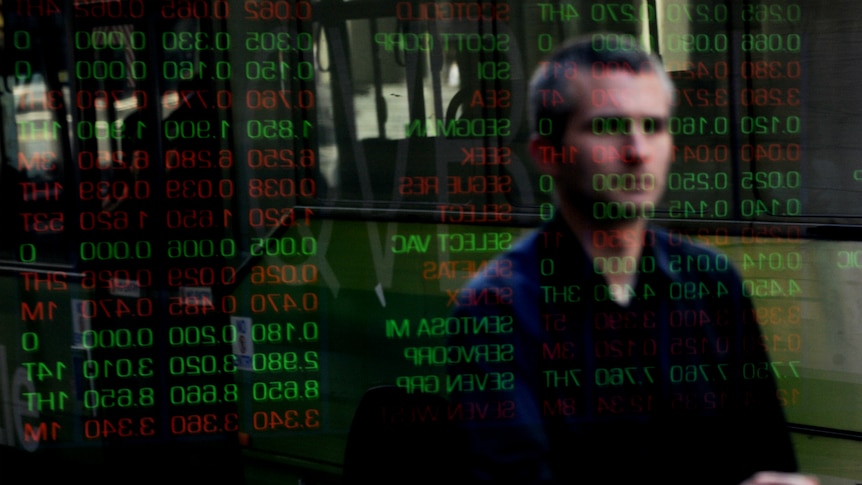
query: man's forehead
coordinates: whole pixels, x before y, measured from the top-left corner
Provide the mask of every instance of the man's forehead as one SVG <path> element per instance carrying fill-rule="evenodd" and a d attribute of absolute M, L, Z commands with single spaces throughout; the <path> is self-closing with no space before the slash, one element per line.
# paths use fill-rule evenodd
<path fill-rule="evenodd" d="M 611 114 L 637 108 L 663 111 L 670 108 L 671 100 L 670 95 L 665 84 L 658 74 L 652 71 L 643 71 L 634 73 L 622 70 L 613 70 L 601 75 L 585 75 L 571 80 L 569 96 L 578 96 L 576 104 L 583 110 L 591 111 L 590 116 L 600 115 L 599 113 Z"/>

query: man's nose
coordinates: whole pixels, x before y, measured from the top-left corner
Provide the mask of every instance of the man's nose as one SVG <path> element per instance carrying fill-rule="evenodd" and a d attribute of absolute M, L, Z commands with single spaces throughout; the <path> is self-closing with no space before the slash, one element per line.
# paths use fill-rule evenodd
<path fill-rule="evenodd" d="M 649 138 L 649 135 L 640 128 L 635 128 L 628 134 L 623 150 L 623 161 L 626 163 L 644 163 L 649 160 L 650 154 L 652 149 Z"/>

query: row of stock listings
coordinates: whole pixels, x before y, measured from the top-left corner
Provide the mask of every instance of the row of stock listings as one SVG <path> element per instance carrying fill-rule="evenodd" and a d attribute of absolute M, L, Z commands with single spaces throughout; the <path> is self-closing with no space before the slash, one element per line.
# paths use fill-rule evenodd
<path fill-rule="evenodd" d="M 331 256 L 315 234 L 321 224 L 312 205 L 337 196 L 337 184 L 324 171 L 323 148 L 339 138 L 321 107 L 332 91 L 351 92 L 328 82 L 338 67 L 324 66 L 318 24 L 329 24 L 316 1 L 229 0 L 99 1 L 14 0 L 4 3 L 6 38 L 4 68 L 15 77 L 16 163 L 2 172 L 7 203 L 5 257 L 23 268 L 14 275 L 18 324 L 0 334 L 1 443 L 32 449 L 57 443 L 133 442 L 236 433 L 312 432 L 326 428 L 327 297 L 321 266 Z M 402 178 L 395 185 L 407 203 L 411 194 L 468 195 L 489 191 L 507 200 L 516 184 L 507 166 L 520 163 L 514 127 L 524 127 L 523 114 L 505 111 L 524 93 L 511 91 L 514 58 L 522 65 L 522 51 L 548 52 L 557 41 L 545 32 L 571 25 L 627 29 L 634 23 L 657 22 L 669 30 L 658 41 L 677 86 L 676 110 L 669 126 L 676 139 L 667 199 L 654 213 L 673 219 L 748 219 L 800 215 L 802 36 L 793 30 L 803 17 L 797 3 L 777 2 L 734 9 L 722 3 L 670 1 L 643 8 L 599 2 L 513 4 L 502 2 L 392 2 L 386 17 L 410 24 L 420 35 L 393 28 L 378 46 L 411 55 L 428 55 L 436 50 L 482 53 L 477 76 L 495 87 L 472 92 L 471 105 L 508 115 L 436 125 L 450 143 L 473 147 L 476 136 L 489 136 L 488 149 L 463 149 L 463 164 L 479 167 L 484 175 Z M 430 243 L 447 260 L 444 244 L 487 256 L 511 246 L 514 232 L 495 229 L 453 238 L 391 236 L 385 251 L 424 257 Z M 396 383 L 410 391 L 446 392 L 478 384 L 476 378 L 435 376 L 454 351 L 405 346 L 401 364 L 428 375 L 402 375 Z M 472 203 L 439 205 L 439 222 L 508 223 L 515 208 L 506 201 L 484 206 Z M 482 267 L 477 261 L 429 266 L 420 260 L 413 274 L 439 280 L 450 272 L 507 271 L 506 262 Z M 785 352 L 783 375 L 793 378 L 800 337 L 794 333 L 768 334 L 768 350 Z M 623 385 L 626 378 L 611 356 L 627 350 L 628 344 L 608 342 L 607 365 L 594 375 L 598 385 Z M 793 296 L 802 291 L 793 280 L 746 286 L 750 296 Z M 790 253 L 757 253 L 748 263 L 793 270 L 800 262 Z M 453 25 L 510 25 L 505 34 L 444 34 Z M 798 324 L 798 307 L 767 307 L 760 320 Z M 597 218 L 629 218 L 634 207 L 610 204 L 596 206 Z M 539 32 L 516 40 L 517 19 L 526 11 L 540 24 Z M 439 337 L 468 327 L 438 319 L 427 335 Z M 490 354 L 464 349 L 462 358 L 512 359 L 509 349 Z M 59 29 L 62 47 L 36 35 L 32 27 Z M 596 191 L 629 183 L 609 176 L 593 180 Z M 504 374 L 488 385 L 491 392 L 512 385 Z M 511 323 L 500 320 L 483 331 L 510 332 Z M 682 366 L 670 379 L 700 379 Z M 756 379 L 776 371 L 752 367 L 744 371 Z M 565 359 L 566 349 L 548 349 L 548 359 Z M 613 133 L 622 127 L 600 124 L 593 129 Z M 536 176 L 539 192 L 550 192 L 550 185 Z M 422 337 L 422 323 L 417 314 L 411 326 Z M 592 102 L 616 103 L 613 92 Z M 571 67 L 545 65 L 567 76 Z M 742 173 L 731 172 L 732 160 L 741 161 Z M 793 389 L 783 397 L 788 405 L 798 397 Z M 620 154 L 593 153 L 597 162 Z M 547 93 L 547 103 L 559 102 L 560 93 Z M 718 227 L 713 243 L 729 236 Z M 615 34 L 595 34 L 598 45 Z M 501 403 L 497 418 L 513 411 Z M 453 304 L 470 304 L 468 295 Z M 726 25 L 748 26 L 728 32 Z M 565 161 L 568 153 L 549 154 Z M 677 297 L 692 297 L 686 288 Z"/>

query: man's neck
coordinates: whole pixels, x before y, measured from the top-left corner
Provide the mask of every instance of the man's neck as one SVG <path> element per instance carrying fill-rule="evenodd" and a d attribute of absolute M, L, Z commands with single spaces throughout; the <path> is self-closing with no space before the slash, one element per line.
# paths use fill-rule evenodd
<path fill-rule="evenodd" d="M 613 222 L 599 221 L 585 215 L 579 211 L 563 210 L 563 218 L 571 230 L 576 236 L 597 270 L 603 275 L 607 283 L 614 289 L 624 290 L 626 285 L 634 286 L 637 279 L 637 269 L 640 265 L 640 258 L 643 252 L 643 244 L 647 221 L 641 218 Z M 625 303 L 623 296 L 615 297 L 618 302 Z M 601 240 L 605 244 L 596 244 Z"/>

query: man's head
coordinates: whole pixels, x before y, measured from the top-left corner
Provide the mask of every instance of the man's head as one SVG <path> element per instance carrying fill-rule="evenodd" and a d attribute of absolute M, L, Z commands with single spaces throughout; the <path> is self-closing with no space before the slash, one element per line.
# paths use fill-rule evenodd
<path fill-rule="evenodd" d="M 541 169 L 555 178 L 562 210 L 575 210 L 592 219 L 614 218 L 613 214 L 648 213 L 663 193 L 671 160 L 672 140 L 668 130 L 674 88 L 658 60 L 621 36 L 606 35 L 602 39 L 623 39 L 618 42 L 603 42 L 599 46 L 590 39 L 574 41 L 562 47 L 537 69 L 530 86 L 531 121 L 534 131 L 530 146 L 531 153 Z"/>

